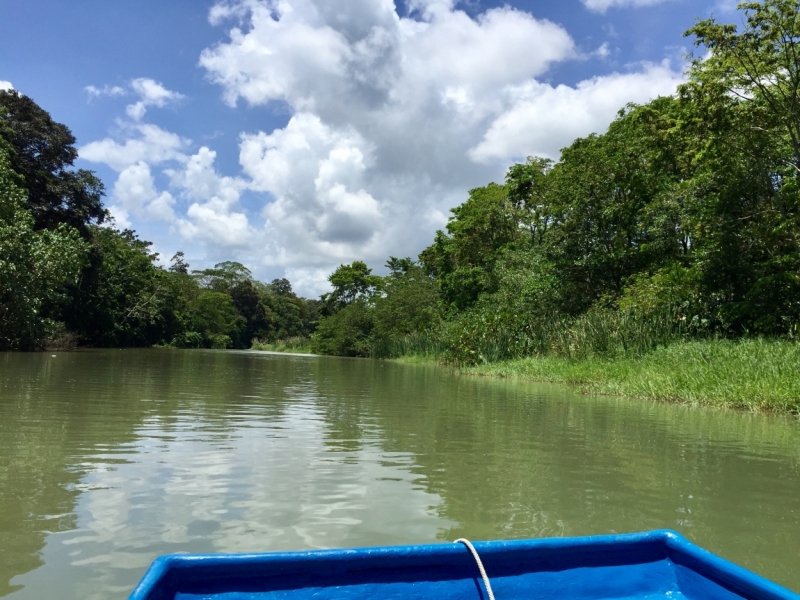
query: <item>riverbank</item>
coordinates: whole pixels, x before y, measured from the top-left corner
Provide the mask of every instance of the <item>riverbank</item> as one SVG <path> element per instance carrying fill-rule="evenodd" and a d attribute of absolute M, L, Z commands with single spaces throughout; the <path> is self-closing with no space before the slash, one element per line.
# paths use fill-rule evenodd
<path fill-rule="evenodd" d="M 287 339 L 279 340 L 273 343 L 262 342 L 259 340 L 253 340 L 251 348 L 253 350 L 301 354 L 311 354 L 311 339 L 303 337 L 295 337 Z"/>
<path fill-rule="evenodd" d="M 481 365 L 462 369 L 466 373 L 485 376 L 506 377 L 539 381 L 565 383 L 578 386 L 587 393 L 609 394 L 699 405 L 710 405 L 757 411 L 788 412 L 800 415 L 800 344 L 794 342 L 755 340 L 738 341 L 714 340 L 685 342 L 659 348 L 641 357 L 609 359 L 569 359 L 557 357 L 535 357 Z"/>
<path fill-rule="evenodd" d="M 736 340 L 704 340 L 676 343 L 638 357 L 569 359 L 555 356 L 532 357 L 457 368 L 463 374 L 566 384 L 578 387 L 585 393 L 606 394 L 696 405 L 707 405 L 764 412 L 784 412 L 800 415 L 800 343 L 758 339 Z M 292 353 L 310 353 L 310 346 L 282 342 L 277 344 L 254 344 L 253 349 Z M 412 354 L 389 360 L 405 363 L 440 363 L 437 358 Z"/>

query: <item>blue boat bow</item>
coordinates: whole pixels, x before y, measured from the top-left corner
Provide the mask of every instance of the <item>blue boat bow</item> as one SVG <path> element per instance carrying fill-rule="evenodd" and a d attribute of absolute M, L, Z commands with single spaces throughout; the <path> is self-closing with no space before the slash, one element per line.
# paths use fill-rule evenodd
<path fill-rule="evenodd" d="M 463 543 L 252 554 L 168 555 L 156 559 L 128 600 L 489 600 L 475 561 Z M 676 532 L 661 530 L 652 532 L 588 537 L 478 542 L 473 544 L 483 562 L 497 600 L 686 600 L 800 600 L 797 594 L 694 545 Z"/>

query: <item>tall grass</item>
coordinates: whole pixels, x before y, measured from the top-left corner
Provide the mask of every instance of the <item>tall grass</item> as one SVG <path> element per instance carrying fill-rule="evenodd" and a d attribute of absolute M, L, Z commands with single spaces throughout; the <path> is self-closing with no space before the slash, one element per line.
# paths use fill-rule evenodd
<path fill-rule="evenodd" d="M 448 349 L 442 337 L 437 331 L 410 334 L 403 336 L 377 339 L 373 341 L 370 354 L 374 358 L 396 358 L 413 356 L 440 360 L 444 358 Z"/>
<path fill-rule="evenodd" d="M 444 355 L 448 362 L 458 365 L 474 365 L 530 356 L 556 356 L 575 359 L 602 357 L 640 356 L 657 348 L 688 338 L 690 330 L 685 321 L 674 311 L 668 310 L 647 314 L 637 312 L 599 309 L 590 311 L 578 317 L 550 316 L 533 316 L 522 318 L 501 314 L 488 314 L 484 312 L 465 315 L 443 327 L 442 345 L 446 348 Z"/>
<path fill-rule="evenodd" d="M 274 341 L 275 342 L 267 342 L 256 339 L 252 340 L 252 344 L 251 349 L 265 351 L 293 353 L 311 353 L 311 342 L 310 338 L 297 336 Z"/>
<path fill-rule="evenodd" d="M 588 392 L 620 395 L 701 405 L 713 405 L 763 411 L 776 411 L 800 414 L 800 343 L 795 340 L 742 339 L 738 341 L 709 336 L 671 311 L 645 315 L 630 311 L 594 310 L 576 318 L 542 318 L 512 319 L 508 315 L 479 313 L 463 316 L 429 332 L 381 342 L 374 347 L 376 357 L 423 357 L 457 366 L 467 373 L 576 384 Z"/>
<path fill-rule="evenodd" d="M 531 357 L 490 364 L 483 364 L 463 369 L 468 373 L 577 384 L 586 391 L 695 404 L 704 404 L 764 411 L 784 411 L 800 414 L 800 344 L 793 341 L 750 339 L 736 341 L 716 339 L 675 342 L 642 355 L 611 358 L 594 356 L 578 359 L 556 356 Z"/>

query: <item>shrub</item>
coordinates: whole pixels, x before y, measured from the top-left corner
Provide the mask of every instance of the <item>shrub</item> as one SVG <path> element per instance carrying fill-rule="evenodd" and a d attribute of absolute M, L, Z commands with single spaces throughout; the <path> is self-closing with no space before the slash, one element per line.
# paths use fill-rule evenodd
<path fill-rule="evenodd" d="M 312 349 L 315 353 L 345 356 L 369 356 L 371 352 L 371 341 L 370 337 L 374 324 L 373 308 L 363 299 L 358 299 L 346 305 L 333 314 L 321 320 L 316 331 L 312 336 Z"/>

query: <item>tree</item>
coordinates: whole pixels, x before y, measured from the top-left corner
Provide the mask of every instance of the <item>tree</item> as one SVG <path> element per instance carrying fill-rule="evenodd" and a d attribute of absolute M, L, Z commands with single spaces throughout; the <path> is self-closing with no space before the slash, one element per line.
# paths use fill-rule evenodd
<path fill-rule="evenodd" d="M 11 169 L 10 150 L 0 138 L 0 349 L 34 350 L 41 347 L 52 323 L 47 318 L 47 311 L 62 299 L 65 286 L 75 282 L 86 259 L 88 247 L 76 230 L 63 223 L 51 230 L 34 231 L 35 221 L 25 209 L 25 191 L 20 185 L 20 177 Z"/>
<path fill-rule="evenodd" d="M 242 335 L 242 344 L 248 348 L 253 339 L 269 339 L 274 328 L 274 317 L 271 310 L 264 304 L 259 293 L 250 281 L 243 281 L 232 288 L 230 293 L 235 307 L 239 313 L 246 321 Z"/>
<path fill-rule="evenodd" d="M 707 58 L 693 60 L 689 81 L 680 88 L 680 97 L 694 118 L 685 122 L 699 164 L 692 176 L 691 201 L 695 229 L 704 232 L 694 250 L 706 296 L 713 296 L 721 324 L 732 331 L 754 330 L 766 333 L 784 333 L 800 319 L 800 114 L 800 3 L 796 0 L 769 0 L 739 4 L 745 13 L 744 27 L 718 23 L 713 19 L 701 20 L 685 33 L 710 52 Z"/>
<path fill-rule="evenodd" d="M 258 284 L 263 304 L 270 312 L 272 320 L 270 333 L 267 339 L 272 340 L 285 339 L 295 337 L 306 337 L 312 332 L 317 313 L 315 301 L 310 301 L 299 297 L 293 292 L 291 284 L 286 278 L 272 280 L 268 285 Z M 310 309 L 314 308 L 313 317 Z"/>
<path fill-rule="evenodd" d="M 440 320 L 439 299 L 439 291 L 436 281 L 426 273 L 422 267 L 410 258 L 398 259 L 391 256 L 386 265 L 392 273 L 385 278 L 382 288 L 385 293 L 375 299 L 374 331 L 373 335 L 378 338 L 390 338 L 429 330 Z"/>
<path fill-rule="evenodd" d="M 455 310 L 463 310 L 474 304 L 482 293 L 494 291 L 496 283 L 493 274 L 493 268 L 500 251 L 517 240 L 519 231 L 518 212 L 509 200 L 505 186 L 492 183 L 487 186 L 470 190 L 468 199 L 461 205 L 451 210 L 452 214 L 446 227 L 447 233 L 437 230 L 433 245 L 423 250 L 419 257 L 427 272 L 437 278 L 444 303 Z"/>
<path fill-rule="evenodd" d="M 785 162 L 796 171 L 800 171 L 800 51 L 800 0 L 766 0 L 762 2 L 743 2 L 738 7 L 745 11 L 746 23 L 740 32 L 736 25 L 717 23 L 713 18 L 699 21 L 683 35 L 695 37 L 695 45 L 707 47 L 711 56 L 693 60 L 691 75 L 694 84 L 710 84 L 712 88 L 721 88 L 737 101 L 754 106 L 752 129 L 767 134 L 778 132 L 791 154 Z"/>
<path fill-rule="evenodd" d="M 219 292 L 228 292 L 236 285 L 246 281 L 252 281 L 253 278 L 250 270 L 240 263 L 232 261 L 225 261 L 214 265 L 213 269 L 197 270 L 193 270 L 192 274 L 197 280 L 199 285 L 203 288 Z"/>
<path fill-rule="evenodd" d="M 0 90 L 0 135 L 10 144 L 14 151 L 10 158 L 10 167 L 24 178 L 24 184 L 28 192 L 26 205 L 34 219 L 35 229 L 55 229 L 61 222 L 77 229 L 86 237 L 90 223 L 101 223 L 106 217 L 106 212 L 102 205 L 103 185 L 93 172 L 83 169 L 73 170 L 72 166 L 78 154 L 74 146 L 76 139 L 65 125 L 56 122 L 30 98 L 12 90 Z"/>
<path fill-rule="evenodd" d="M 634 274 L 677 257 L 680 252 L 680 215 L 672 210 L 670 199 L 680 175 L 662 156 L 650 121 L 641 115 L 642 107 L 628 106 L 611 125 L 607 133 L 579 139 L 563 150 L 561 159 L 547 175 L 549 184 L 547 207 L 549 221 L 544 244 L 544 255 L 555 267 L 561 280 L 563 311 L 572 314 L 583 312 L 600 298 L 615 299 L 622 293 L 626 280 Z M 668 112 L 675 101 L 668 99 L 657 99 L 647 108 L 654 112 Z"/>
<path fill-rule="evenodd" d="M 169 271 L 173 273 L 185 275 L 189 273 L 189 264 L 184 260 L 185 256 L 183 251 L 179 251 L 172 257 L 170 266 Z"/>
<path fill-rule="evenodd" d="M 366 357 L 370 355 L 372 343 L 370 338 L 374 324 L 373 310 L 364 297 L 359 297 L 339 308 L 336 312 L 321 319 L 317 329 L 312 338 L 312 351 L 316 353 L 344 356 L 357 356 Z"/>
<path fill-rule="evenodd" d="M 390 271 L 390 276 L 393 278 L 400 278 L 404 276 L 412 269 L 419 264 L 409 257 L 401 258 L 390 256 L 385 265 Z"/>
<path fill-rule="evenodd" d="M 78 283 L 71 291 L 71 300 L 64 303 L 61 314 L 69 329 L 78 332 L 85 343 L 100 347 L 141 346 L 170 341 L 181 328 L 177 312 L 180 298 L 168 273 L 154 264 L 158 255 L 150 251 L 151 243 L 140 239 L 133 230 L 118 231 L 110 228 L 93 226 L 90 231 L 92 238 L 89 266 L 84 270 Z"/>
<path fill-rule="evenodd" d="M 363 261 L 355 261 L 348 265 L 341 264 L 328 278 L 333 287 L 333 291 L 322 296 L 321 317 L 312 338 L 312 347 L 317 353 L 351 356 L 368 356 L 371 345 L 370 337 L 374 324 L 374 301 L 378 296 L 382 288 L 383 278 L 372 274 L 371 270 Z"/>
<path fill-rule="evenodd" d="M 270 291 L 280 296 L 284 296 L 295 297 L 291 284 L 288 279 L 283 278 L 279 279 L 275 278 L 269 285 Z"/>
<path fill-rule="evenodd" d="M 235 347 L 239 344 L 239 337 L 247 322 L 237 311 L 232 297 L 226 293 L 210 291 L 205 291 L 194 300 L 190 302 L 190 308 L 193 314 L 192 330 L 199 332 L 203 335 L 206 346 L 219 349 Z"/>
<path fill-rule="evenodd" d="M 538 157 L 528 157 L 525 163 L 515 164 L 508 171 L 505 179 L 508 199 L 517 211 L 519 225 L 527 230 L 530 236 L 530 242 L 534 244 L 541 244 L 552 219 L 548 203 L 548 194 L 551 178 L 547 177 L 554 164 L 550 159 Z"/>
<path fill-rule="evenodd" d="M 333 288 L 332 292 L 323 296 L 324 312 L 331 314 L 358 299 L 366 301 L 371 299 L 379 290 L 382 280 L 380 276 L 372 275 L 372 272 L 363 261 L 355 261 L 349 265 L 340 265 L 328 278 Z"/>

